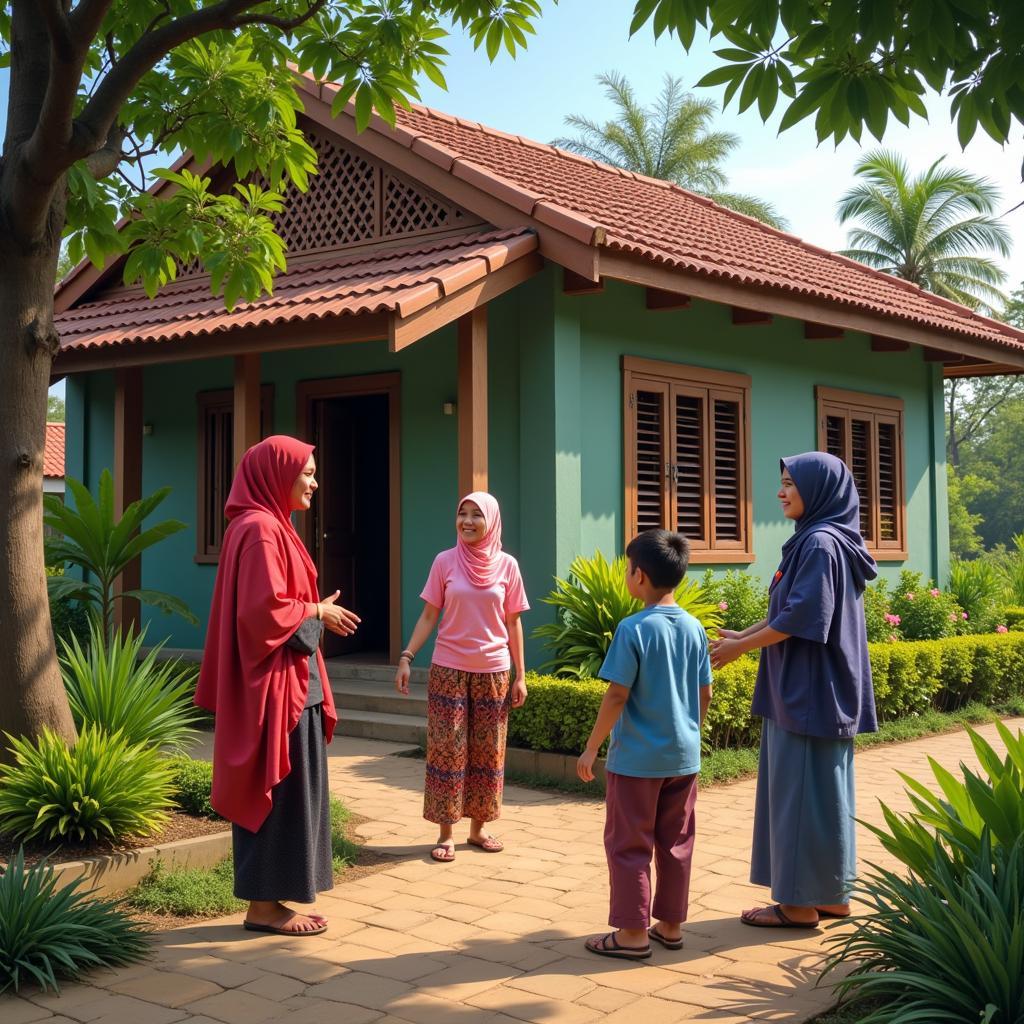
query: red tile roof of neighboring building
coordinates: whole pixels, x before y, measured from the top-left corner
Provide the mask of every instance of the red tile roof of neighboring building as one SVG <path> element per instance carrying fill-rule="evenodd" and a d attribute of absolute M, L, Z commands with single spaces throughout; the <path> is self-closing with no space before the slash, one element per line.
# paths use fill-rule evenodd
<path fill-rule="evenodd" d="M 671 183 L 628 172 L 539 143 L 417 105 L 410 111 L 398 108 L 396 130 L 375 116 L 370 130 L 401 142 L 416 154 L 539 221 L 583 241 L 688 272 L 820 300 L 1015 349 L 1024 349 L 1024 332 L 978 314 L 906 282 L 820 248 L 700 197 Z M 306 78 L 305 89 L 317 93 L 318 87 Z M 323 92 L 328 99 L 336 88 L 325 84 Z"/>
<path fill-rule="evenodd" d="M 44 477 L 53 478 L 63 478 L 65 474 L 65 422 L 47 422 L 46 427 L 44 457 Z"/>
<path fill-rule="evenodd" d="M 399 249 L 335 253 L 313 262 L 297 263 L 275 279 L 273 295 L 226 310 L 222 297 L 211 295 L 208 278 L 195 278 L 168 286 L 152 300 L 134 289 L 73 307 L 55 317 L 64 351 L 146 341 L 166 341 L 219 334 L 229 329 L 315 320 L 323 317 L 388 311 L 404 318 L 484 278 L 488 274 L 536 250 L 536 234 L 525 228 L 516 230 L 485 231 Z"/>

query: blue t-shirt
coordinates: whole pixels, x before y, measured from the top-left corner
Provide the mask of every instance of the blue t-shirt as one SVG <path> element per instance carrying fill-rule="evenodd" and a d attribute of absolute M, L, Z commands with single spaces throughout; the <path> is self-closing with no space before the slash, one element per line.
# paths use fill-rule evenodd
<path fill-rule="evenodd" d="M 624 619 L 618 626 L 599 674 L 602 679 L 631 689 L 622 714 L 612 730 L 606 766 L 608 771 L 632 777 L 663 778 L 695 774 L 700 768 L 700 717 L 699 688 L 713 682 L 706 633 L 697 620 L 679 606 L 651 606 Z"/>

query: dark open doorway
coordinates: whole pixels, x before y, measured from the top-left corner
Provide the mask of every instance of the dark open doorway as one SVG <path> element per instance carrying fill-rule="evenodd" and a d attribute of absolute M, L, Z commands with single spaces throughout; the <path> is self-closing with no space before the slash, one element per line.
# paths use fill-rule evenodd
<path fill-rule="evenodd" d="M 325 657 L 351 656 L 372 661 L 390 659 L 395 638 L 394 605 L 399 596 L 394 583 L 397 573 L 397 386 L 373 390 L 375 378 L 359 378 L 303 385 L 311 442 L 316 445 L 319 489 L 313 503 L 309 538 L 319 574 L 321 596 L 341 590 L 340 603 L 359 614 L 362 622 L 355 636 L 343 638 L 327 632 L 324 650 Z"/>

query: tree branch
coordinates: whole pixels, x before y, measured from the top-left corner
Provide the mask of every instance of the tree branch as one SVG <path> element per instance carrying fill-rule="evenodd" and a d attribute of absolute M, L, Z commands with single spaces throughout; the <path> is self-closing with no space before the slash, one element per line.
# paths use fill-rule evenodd
<path fill-rule="evenodd" d="M 123 143 L 127 135 L 126 130 L 116 122 L 112 127 L 104 146 L 85 157 L 83 162 L 91 175 L 98 180 L 105 178 L 114 173 L 124 156 L 123 149 Z"/>
<path fill-rule="evenodd" d="M 74 58 L 75 52 L 69 23 L 62 0 L 36 0 L 36 5 L 46 26 L 50 38 L 53 51 L 61 62 L 71 62 Z"/>
<path fill-rule="evenodd" d="M 282 31 L 287 32 L 293 30 L 312 18 L 325 6 L 327 0 L 315 0 L 310 8 L 303 14 L 290 19 L 286 19 L 271 15 L 250 15 L 236 18 L 232 25 L 239 27 L 246 25 L 261 25 L 277 28 Z"/>

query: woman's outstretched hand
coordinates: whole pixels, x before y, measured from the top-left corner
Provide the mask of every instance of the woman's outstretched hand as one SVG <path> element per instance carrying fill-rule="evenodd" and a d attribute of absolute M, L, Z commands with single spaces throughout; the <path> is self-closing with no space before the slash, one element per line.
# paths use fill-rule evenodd
<path fill-rule="evenodd" d="M 334 603 L 340 595 L 340 590 L 336 590 L 330 597 L 324 599 L 320 602 L 321 616 L 326 628 L 341 636 L 350 636 L 355 632 L 361 621 L 356 614 Z"/>
<path fill-rule="evenodd" d="M 407 659 L 403 658 L 399 660 L 395 676 L 395 687 L 398 692 L 404 695 L 408 695 L 411 672 L 411 665 Z"/>
<path fill-rule="evenodd" d="M 746 652 L 737 632 L 722 630 L 719 638 L 710 644 L 711 660 L 712 668 L 717 670 L 734 661 Z"/>

